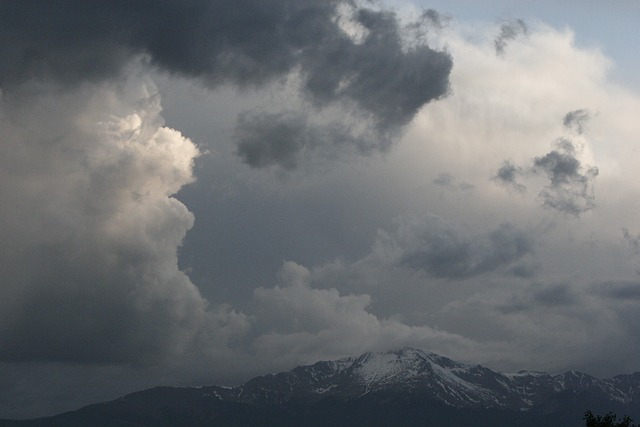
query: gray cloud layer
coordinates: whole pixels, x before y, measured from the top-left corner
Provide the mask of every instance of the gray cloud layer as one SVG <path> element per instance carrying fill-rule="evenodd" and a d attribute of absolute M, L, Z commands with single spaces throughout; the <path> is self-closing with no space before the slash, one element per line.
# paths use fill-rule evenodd
<path fill-rule="evenodd" d="M 506 223 L 483 235 L 469 235 L 436 216 L 426 216 L 419 218 L 399 218 L 397 229 L 391 233 L 380 230 L 368 259 L 372 265 L 394 265 L 422 271 L 436 278 L 459 279 L 471 277 L 494 271 L 517 267 L 518 262 L 534 251 L 534 240 L 530 235 L 511 224 Z"/>
<path fill-rule="evenodd" d="M 372 129 L 357 130 L 341 122 L 315 123 L 306 113 L 286 111 L 277 113 L 243 113 L 239 115 L 234 136 L 237 148 L 236 153 L 244 163 L 254 168 L 277 166 L 285 170 L 293 170 L 308 157 L 313 156 L 317 157 L 332 158 L 343 153 L 368 154 L 375 150 L 386 151 L 392 144 L 391 138 Z"/>
<path fill-rule="evenodd" d="M 342 145 L 384 146 L 385 141 L 411 119 L 423 105 L 447 94 L 452 61 L 448 53 L 435 51 L 423 42 L 410 47 L 403 39 L 398 18 L 394 13 L 361 7 L 347 0 L 274 0 L 259 2 L 247 0 L 230 2 L 215 0 L 111 2 L 67 0 L 53 3 L 27 1 L 7 1 L 0 23 L 0 86 L 8 89 L 32 79 L 45 79 L 67 84 L 105 79 L 119 75 L 133 56 L 143 56 L 152 64 L 171 73 L 199 79 L 212 86 L 231 82 L 242 87 L 257 87 L 295 71 L 299 74 L 303 96 L 318 108 L 337 103 L 356 107 L 380 137 L 369 143 L 352 131 L 326 135 L 316 130 L 316 139 L 340 140 Z M 240 141 L 238 151 L 244 162 L 254 167 L 275 163 L 288 170 L 296 164 L 292 161 L 301 144 L 268 139 L 279 136 L 269 133 L 261 142 L 254 138 L 251 143 Z M 349 9 L 349 25 L 359 27 L 364 34 L 363 40 L 356 40 L 340 27 L 338 6 Z M 440 25 L 436 15 L 428 12 L 420 25 Z M 261 125 L 282 130 L 293 123 L 268 125 L 264 114 Z M 244 119 L 238 126 L 249 125 L 249 132 L 256 127 Z"/>
<path fill-rule="evenodd" d="M 401 258 L 401 263 L 414 268 L 421 269 L 436 277 L 459 278 L 474 276 L 511 265 L 533 251 L 533 241 L 530 236 L 509 224 L 503 224 L 497 229 L 492 231 L 485 236 L 480 236 L 473 238 L 465 238 L 459 235 L 452 229 L 423 230 L 416 235 L 417 242 L 405 251 Z"/>

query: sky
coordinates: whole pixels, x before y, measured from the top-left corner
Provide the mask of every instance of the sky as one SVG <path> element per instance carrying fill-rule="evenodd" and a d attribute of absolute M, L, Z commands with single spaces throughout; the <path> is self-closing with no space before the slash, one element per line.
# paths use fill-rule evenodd
<path fill-rule="evenodd" d="M 638 47 L 640 2 L 619 0 L 517 1 L 457 1 L 237 0 L 108 0 L 0 0 L 0 318 L 0 419 L 50 415 L 153 386 L 235 385 L 256 376 L 318 361 L 410 346 L 509 373 L 524 369 L 558 373 L 575 368 L 599 377 L 640 371 L 640 182 L 637 178 L 640 98 Z"/>

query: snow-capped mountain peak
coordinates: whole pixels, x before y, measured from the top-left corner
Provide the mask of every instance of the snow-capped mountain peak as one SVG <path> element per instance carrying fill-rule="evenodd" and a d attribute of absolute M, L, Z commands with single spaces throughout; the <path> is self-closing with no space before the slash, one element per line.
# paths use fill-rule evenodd
<path fill-rule="evenodd" d="M 566 391 L 587 391 L 604 395 L 612 401 L 628 402 L 639 393 L 640 386 L 631 386 L 625 382 L 626 378 L 600 380 L 585 374 L 573 371 L 553 376 L 545 373 L 522 371 L 515 374 L 503 374 L 478 365 L 467 365 L 433 353 L 407 347 L 396 351 L 386 352 L 369 352 L 358 356 L 300 366 L 288 372 L 258 377 L 235 389 L 228 397 L 240 402 L 286 402 L 292 399 L 320 399 L 330 396 L 345 400 L 356 399 L 368 394 L 411 392 L 453 407 L 466 408 L 506 408 L 525 410 L 545 402 L 555 394 Z"/>
<path fill-rule="evenodd" d="M 296 367 L 291 371 L 257 377 L 238 387 L 209 386 L 197 388 L 160 387 L 132 394 L 116 400 L 52 418 L 55 423 L 33 425 L 96 425 L 93 421 L 108 416 L 119 421 L 112 425 L 175 425 L 166 414 L 171 413 L 182 420 L 178 425 L 307 425 L 306 420 L 312 425 L 373 425 L 382 417 L 388 418 L 386 425 L 448 425 L 494 425 L 500 427 L 516 425 L 561 427 L 579 425 L 585 410 L 598 407 L 607 411 L 617 408 L 625 413 L 640 413 L 640 374 L 622 375 L 602 380 L 580 372 L 572 371 L 556 375 L 524 371 L 507 375 L 478 365 L 466 365 L 436 354 L 412 348 L 404 348 L 393 352 L 373 353 Z M 139 423 L 142 418 L 152 420 L 145 424 Z M 476 424 L 478 416 L 486 421 Z M 289 424 L 281 424 L 282 419 L 290 420 Z M 390 410 L 397 418 L 389 417 Z"/>

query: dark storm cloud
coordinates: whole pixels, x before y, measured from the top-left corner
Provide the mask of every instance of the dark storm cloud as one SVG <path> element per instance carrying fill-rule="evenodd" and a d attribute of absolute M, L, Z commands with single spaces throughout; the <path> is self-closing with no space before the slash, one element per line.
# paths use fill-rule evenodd
<path fill-rule="evenodd" d="M 518 36 L 527 34 L 527 27 L 524 21 L 520 19 L 510 22 L 504 23 L 500 28 L 500 32 L 494 41 L 494 45 L 497 56 L 504 54 L 506 46 L 510 41 L 515 40 Z"/>
<path fill-rule="evenodd" d="M 301 149 L 316 151 L 319 146 L 331 147 L 335 150 L 349 150 L 364 154 L 374 150 L 384 151 L 404 125 L 409 122 L 424 104 L 447 95 L 449 85 L 448 79 L 452 64 L 451 58 L 447 53 L 434 51 L 423 42 L 409 48 L 405 44 L 397 17 L 393 13 L 362 8 L 353 8 L 351 25 L 359 26 L 364 32 L 363 40 L 355 40 L 337 26 L 330 16 L 325 17 L 323 31 L 309 45 L 301 46 L 295 60 L 300 67 L 303 96 L 318 108 L 336 104 L 350 110 L 356 107 L 355 116 L 359 117 L 359 129 L 342 121 L 326 124 L 317 123 L 299 112 L 294 118 L 290 113 L 262 114 L 241 118 L 238 124 L 237 153 L 246 164 L 256 168 L 274 165 L 290 170 L 297 166 Z M 416 26 L 435 25 L 431 20 L 438 16 L 431 12 Z"/>
<path fill-rule="evenodd" d="M 277 166 L 285 170 L 293 170 L 307 157 L 312 156 L 329 158 L 340 152 L 355 152 L 359 154 L 367 154 L 374 150 L 385 151 L 391 144 L 391 140 L 383 135 L 367 130 L 359 134 L 353 129 L 339 122 L 333 122 L 326 124 L 313 123 L 309 116 L 299 112 L 286 111 L 277 113 L 243 113 L 238 116 L 234 138 L 237 148 L 236 153 L 244 163 L 254 168 L 262 168 Z"/>
<path fill-rule="evenodd" d="M 292 169 L 296 167 L 300 151 L 309 143 L 309 134 L 307 130 L 308 124 L 305 116 L 281 113 L 277 114 L 262 113 L 249 116 L 245 113 L 239 116 L 236 130 L 237 152 L 245 163 L 256 168 L 266 167 L 277 164 L 286 169 Z"/>
<path fill-rule="evenodd" d="M 591 118 L 591 113 L 586 109 L 579 109 L 567 113 L 563 119 L 563 123 L 565 127 L 571 129 L 575 130 L 578 134 L 582 134 L 587 121 Z"/>
<path fill-rule="evenodd" d="M 534 171 L 546 175 L 549 179 L 549 185 L 540 192 L 539 196 L 543 202 L 543 206 L 557 210 L 561 212 L 577 216 L 595 207 L 593 186 L 593 182 L 598 174 L 598 167 L 583 167 L 576 155 L 574 147 L 571 141 L 564 139 L 559 139 L 556 144 L 557 149 L 533 160 Z"/>
<path fill-rule="evenodd" d="M 340 100 L 354 102 L 360 109 L 371 114 L 380 132 L 406 124 L 423 105 L 446 94 L 449 88 L 448 76 L 452 66 L 451 57 L 445 53 L 435 51 L 424 44 L 405 51 L 397 17 L 391 12 L 356 9 L 353 16 L 355 22 L 366 30 L 366 35 L 361 43 L 356 43 L 343 32 L 334 30 L 321 42 L 315 45 L 302 60 L 302 73 L 305 77 L 304 90 L 320 105 Z"/>
<path fill-rule="evenodd" d="M 515 165 L 510 161 L 505 161 L 498 170 L 496 174 L 492 179 L 497 182 L 514 188 L 520 192 L 526 192 L 526 186 L 517 182 L 518 176 L 522 175 L 522 168 Z"/>
<path fill-rule="evenodd" d="M 231 2 L 212 0 L 163 1 L 149 0 L 126 1 L 66 0 L 55 2 L 25 1 L 4 1 L 1 21 L 2 57 L 11 60 L 1 62 L 0 83 L 4 86 L 34 78 L 47 78 L 73 83 L 82 80 L 103 79 L 118 73 L 133 54 L 147 54 L 153 63 L 168 71 L 205 79 L 213 85 L 229 80 L 239 84 L 260 83 L 290 70 L 296 63 L 296 52 L 311 45 L 330 31 L 332 14 L 337 2 L 315 0 L 262 2 L 242 0 Z"/>
<path fill-rule="evenodd" d="M 337 102 L 351 103 L 370 116 L 377 129 L 387 133 L 407 123 L 423 105 L 447 94 L 452 61 L 449 54 L 436 51 L 424 44 L 407 48 L 402 39 L 398 18 L 394 13 L 358 7 L 348 1 L 314 0 L 241 0 L 230 2 L 220 0 L 156 1 L 149 0 L 127 1 L 68 0 L 53 2 L 5 0 L 0 23 L 0 85 L 5 88 L 33 79 L 50 79 L 66 83 L 107 78 L 118 74 L 132 55 L 144 55 L 154 65 L 168 72 L 201 79 L 212 86 L 229 82 L 242 86 L 257 86 L 298 69 L 302 80 L 303 91 L 314 104 L 322 106 Z M 356 41 L 341 28 L 336 18 L 339 5 L 350 7 L 352 24 L 362 27 L 366 35 L 362 41 Z"/>
<path fill-rule="evenodd" d="M 40 93 L 0 101 L 0 139 L 4 155 L 0 159 L 0 233 L 8 243 L 0 252 L 0 361 L 50 361 L 90 363 L 152 363 L 180 353 L 196 334 L 205 321 L 207 303 L 192 282 L 177 266 L 177 249 L 193 221 L 193 216 L 181 202 L 170 196 L 193 180 L 192 161 L 199 153 L 194 144 L 176 131 L 161 126 L 158 100 L 151 88 L 134 79 L 120 82 L 119 87 L 77 87 L 61 93 Z"/>
<path fill-rule="evenodd" d="M 434 228 L 429 227 L 422 230 L 415 230 L 414 240 L 405 250 L 399 262 L 410 267 L 423 270 L 436 277 L 449 278 L 460 278 L 469 277 L 492 271 L 514 264 L 528 254 L 533 252 L 533 239 L 529 235 L 510 224 L 503 224 L 498 228 L 485 235 L 472 238 L 464 238 L 451 228 Z"/>

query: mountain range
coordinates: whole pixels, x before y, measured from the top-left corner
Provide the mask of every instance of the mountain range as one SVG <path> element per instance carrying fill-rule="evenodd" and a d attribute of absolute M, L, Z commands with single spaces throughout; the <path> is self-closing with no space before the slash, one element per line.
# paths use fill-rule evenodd
<path fill-rule="evenodd" d="M 572 371 L 555 375 L 524 370 L 514 374 L 501 373 L 478 365 L 467 365 L 436 354 L 410 348 L 396 351 L 383 353 L 366 353 L 362 355 L 297 367 L 291 371 L 257 377 L 238 387 L 207 386 L 203 387 L 158 387 L 130 394 L 113 401 L 92 405 L 56 416 L 22 421 L 0 420 L 0 426 L 277 426 L 428 426 L 432 427 L 483 426 L 519 426 L 576 427 L 585 425 L 582 417 L 587 410 L 597 413 L 613 412 L 640 420 L 640 373 L 620 375 L 606 379 L 599 379 L 581 372 Z"/>

